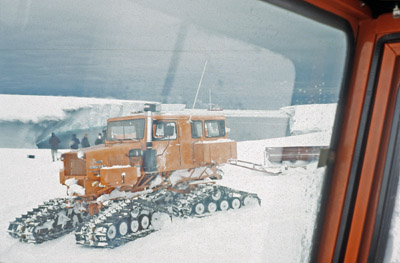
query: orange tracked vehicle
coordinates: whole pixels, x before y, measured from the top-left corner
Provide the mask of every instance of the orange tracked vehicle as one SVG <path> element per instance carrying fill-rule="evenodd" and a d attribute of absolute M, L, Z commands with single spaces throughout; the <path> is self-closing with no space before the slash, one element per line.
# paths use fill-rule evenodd
<path fill-rule="evenodd" d="M 146 104 L 144 112 L 136 113 L 131 116 L 108 119 L 105 145 L 101 145 L 76 151 L 68 152 L 62 155 L 64 167 L 60 172 L 60 182 L 67 186 L 68 198 L 51 200 L 11 223 L 9 229 L 10 235 L 27 242 L 38 243 L 57 237 L 78 227 L 76 234 L 77 243 L 92 246 L 113 247 L 151 232 L 160 228 L 174 216 L 201 216 L 206 213 L 213 213 L 218 210 L 237 209 L 244 205 L 260 202 L 258 195 L 235 190 L 215 184 L 214 180 L 222 178 L 222 172 L 218 166 L 237 156 L 235 141 L 228 139 L 225 117 L 220 115 L 193 115 L 162 113 L 158 110 L 161 104 Z"/>

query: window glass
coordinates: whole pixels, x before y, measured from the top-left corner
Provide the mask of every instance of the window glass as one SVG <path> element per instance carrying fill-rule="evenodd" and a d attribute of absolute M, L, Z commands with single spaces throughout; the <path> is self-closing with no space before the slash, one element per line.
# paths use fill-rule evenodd
<path fill-rule="evenodd" d="M 205 129 L 206 137 L 221 137 L 225 136 L 225 121 L 221 120 L 206 120 L 205 123 Z"/>
<path fill-rule="evenodd" d="M 400 190 L 400 179 L 399 181 L 400 167 L 399 163 L 400 155 L 400 94 L 399 92 L 400 86 L 397 86 L 396 103 L 394 107 L 393 120 L 391 121 L 391 125 L 387 152 L 385 156 L 385 168 L 382 177 L 379 200 L 375 222 L 374 234 L 371 243 L 370 258 L 374 259 L 384 259 L 384 262 L 400 262 Z M 386 107 L 391 107 L 390 105 Z"/>
<path fill-rule="evenodd" d="M 395 204 L 394 206 L 393 213 L 390 225 L 388 237 L 387 244 L 384 257 L 384 262 L 390 263 L 391 262 L 399 262 L 400 260 L 400 236 L 399 232 L 400 226 L 400 195 L 399 193 L 400 185 L 397 185 L 397 195 L 392 195 L 391 197 L 393 202 L 394 199 Z M 400 180 L 397 179 L 398 183 Z"/>
<path fill-rule="evenodd" d="M 114 140 L 135 140 L 142 139 L 144 135 L 144 119 L 137 119 L 135 120 L 114 121 L 108 123 L 107 134 L 107 138 L 109 141 Z"/>
<path fill-rule="evenodd" d="M 201 138 L 203 133 L 203 128 L 202 121 L 192 121 L 191 125 L 192 137 L 193 138 Z"/>
<path fill-rule="evenodd" d="M 225 176 L 215 184 L 255 194 L 261 199 L 261 206 L 218 213 L 209 216 L 173 221 L 170 228 L 153 233 L 113 250 L 108 250 L 104 260 L 128 258 L 140 262 L 186 261 L 209 262 L 308 262 L 326 167 L 317 168 L 319 149 L 330 147 L 333 125 L 340 94 L 349 47 L 347 33 L 336 28 L 336 20 L 317 21 L 260 0 L 167 0 L 110 0 L 40 0 L 0 0 L 0 128 L 2 135 L 0 142 L 0 156 L 21 156 L 21 167 L 15 165 L 17 159 L 1 162 L 7 183 L 0 184 L 0 190 L 8 199 L 0 203 L 0 211 L 7 211 L 8 204 L 21 199 L 21 192 L 32 193 L 35 189 L 23 187 L 37 184 L 37 171 L 48 171 L 49 163 L 39 164 L 40 158 L 35 159 L 36 169 L 32 169 L 32 162 L 24 166 L 27 154 L 9 155 L 9 148 L 29 148 L 28 154 L 37 147 L 49 149 L 49 134 L 54 131 L 61 140 L 60 148 L 69 148 L 68 142 L 74 132 L 78 137 L 86 133 L 93 139 L 103 130 L 107 118 L 132 115 L 132 111 L 143 111 L 143 101 L 163 102 L 163 112 L 177 111 L 181 114 L 224 115 L 227 122 L 210 120 L 204 123 L 204 136 L 209 137 L 206 142 L 197 141 L 193 148 L 212 149 L 215 145 L 206 145 L 215 138 L 227 152 L 225 140 L 218 140 L 229 130 L 226 137 L 237 142 L 237 157 L 248 168 L 225 164 L 217 168 Z M 16 250 L 14 240 L 0 236 L 0 243 L 5 245 L 0 255 L 0 261 L 24 261 L 31 257 L 40 262 L 65 262 L 68 258 L 56 248 L 43 251 L 39 245 L 26 250 L 21 243 Z M 106 140 L 144 139 L 144 120 L 109 122 Z M 192 160 L 191 150 L 180 151 L 186 142 L 175 144 L 171 141 L 169 146 L 158 150 L 154 159 L 160 167 L 168 167 L 166 155 L 171 152 L 187 157 L 172 160 L 183 167 Z M 178 140 L 177 123 L 165 121 L 153 123 L 153 140 Z M 65 195 L 64 187 L 44 184 L 33 197 L 44 200 Z M 69 237 L 58 241 L 82 260 L 92 260 L 93 250 L 74 248 Z M 309 14 L 305 1 L 284 1 L 288 5 L 295 5 L 294 11 Z M 12 182 L 15 173 L 32 175 Z M 114 160 L 126 160 L 127 150 L 120 156 L 110 156 Z M 32 203 L 25 207 L 18 207 L 18 211 L 30 210 Z M 223 154 L 211 150 L 209 156 Z M 3 222 L 13 220 L 4 216 Z"/>
<path fill-rule="evenodd" d="M 175 122 L 170 122 L 158 121 L 153 124 L 154 135 L 153 136 L 154 141 L 155 140 L 175 140 L 177 137 L 176 129 L 176 125 Z"/>

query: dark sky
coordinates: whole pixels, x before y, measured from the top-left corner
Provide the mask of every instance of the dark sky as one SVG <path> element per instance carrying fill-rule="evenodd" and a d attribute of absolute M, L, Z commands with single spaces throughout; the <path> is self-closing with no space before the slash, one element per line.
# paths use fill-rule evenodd
<path fill-rule="evenodd" d="M 275 109 L 295 103 L 336 102 L 346 50 L 344 33 L 258 1 L 219 0 L 187 1 L 180 0 L 162 1 L 154 0 L 122 1 L 91 0 L 81 1 L 43 0 L 39 1 L 21 0 L 1 0 L 0 5 L 0 93 L 69 96 L 104 97 L 124 99 L 161 101 L 171 103 L 185 103 L 191 108 L 205 62 L 207 66 L 196 106 L 206 108 L 211 93 L 212 102 L 225 108 L 238 109 Z"/>

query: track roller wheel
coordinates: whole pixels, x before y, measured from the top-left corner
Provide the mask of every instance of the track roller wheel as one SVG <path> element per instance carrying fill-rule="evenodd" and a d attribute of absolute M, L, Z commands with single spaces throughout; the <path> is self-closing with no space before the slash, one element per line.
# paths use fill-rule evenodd
<path fill-rule="evenodd" d="M 144 230 L 148 228 L 149 228 L 150 224 L 150 217 L 147 215 L 142 215 L 139 219 L 140 228 Z"/>
<path fill-rule="evenodd" d="M 212 201 L 209 201 L 207 205 L 207 210 L 209 213 L 213 213 L 217 211 L 218 207 L 216 203 Z"/>
<path fill-rule="evenodd" d="M 229 209 L 229 204 L 228 200 L 224 199 L 220 201 L 218 207 L 219 205 L 219 209 L 222 211 L 225 211 Z"/>
<path fill-rule="evenodd" d="M 200 203 L 196 203 L 193 207 L 193 213 L 197 215 L 201 215 L 204 214 L 205 210 L 205 207 L 203 203 L 199 202 Z"/>
<path fill-rule="evenodd" d="M 117 232 L 117 226 L 116 228 L 115 224 L 110 225 L 107 229 L 106 234 L 107 240 L 111 241 L 115 239 L 116 238 L 118 233 Z"/>
<path fill-rule="evenodd" d="M 241 203 L 240 199 L 235 197 L 235 198 L 230 199 L 230 207 L 233 209 L 239 209 L 241 207 Z"/>
<path fill-rule="evenodd" d="M 221 190 L 216 188 L 214 188 L 213 192 L 211 196 L 211 197 L 214 201 L 218 201 L 222 199 L 222 195 L 223 195 Z"/>
<path fill-rule="evenodd" d="M 130 226 L 130 231 L 134 233 L 136 233 L 139 229 L 140 228 L 139 221 L 136 219 L 131 219 Z"/>
<path fill-rule="evenodd" d="M 118 234 L 123 237 L 127 235 L 129 231 L 129 228 L 128 219 L 124 219 L 122 220 L 121 220 L 118 226 Z"/>

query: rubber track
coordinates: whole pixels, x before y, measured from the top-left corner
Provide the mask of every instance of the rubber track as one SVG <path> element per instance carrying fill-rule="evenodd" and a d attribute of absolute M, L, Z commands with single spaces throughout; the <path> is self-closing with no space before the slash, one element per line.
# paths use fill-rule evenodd
<path fill-rule="evenodd" d="M 49 240 L 55 239 L 73 231 L 76 227 L 71 222 L 73 214 L 71 208 L 69 214 L 66 207 L 66 198 L 57 198 L 47 201 L 18 218 L 11 222 L 8 229 L 8 233 L 13 237 L 18 239 L 21 241 L 29 243 L 42 243 Z M 64 219 L 64 227 L 58 224 L 58 214 L 64 210 L 68 219 Z M 43 227 L 42 233 L 37 233 L 36 229 Z"/>
<path fill-rule="evenodd" d="M 106 238 L 107 229 L 113 224 L 117 227 L 119 222 L 124 219 L 129 221 L 131 211 L 133 207 L 140 207 L 140 211 L 146 211 L 150 214 L 157 212 L 167 213 L 171 218 L 176 217 L 205 217 L 213 214 L 207 212 L 200 214 L 196 214 L 193 210 L 193 206 L 199 202 L 204 203 L 212 200 L 217 203 L 223 200 L 232 200 L 234 197 L 240 200 L 241 207 L 244 205 L 246 197 L 250 197 L 261 205 L 261 201 L 256 194 L 236 190 L 226 187 L 213 184 L 202 184 L 192 191 L 188 193 L 180 193 L 163 189 L 134 199 L 120 200 L 115 200 L 107 202 L 101 211 L 82 226 L 75 234 L 77 244 L 79 244 L 90 247 L 114 248 L 139 238 L 144 237 L 155 231 L 152 225 L 146 230 L 141 230 L 135 233 L 131 233 L 123 237 L 117 235 L 114 239 L 110 240 Z M 219 191 L 222 194 L 218 200 L 212 199 L 212 195 Z"/>
<path fill-rule="evenodd" d="M 122 245 L 126 243 L 148 235 L 149 234 L 155 231 L 151 224 L 148 229 L 140 230 L 137 232 L 128 234 L 122 237 L 118 235 L 112 240 L 107 239 L 106 234 L 108 227 L 113 224 L 117 224 L 120 220 L 130 218 L 130 213 L 133 207 L 137 208 L 141 211 L 145 211 L 147 216 L 155 212 L 161 212 L 169 214 L 168 211 L 142 198 L 132 199 L 112 200 L 105 204 L 100 212 L 79 228 L 75 234 L 77 244 L 80 244 L 85 246 L 103 248 L 114 248 Z"/>

